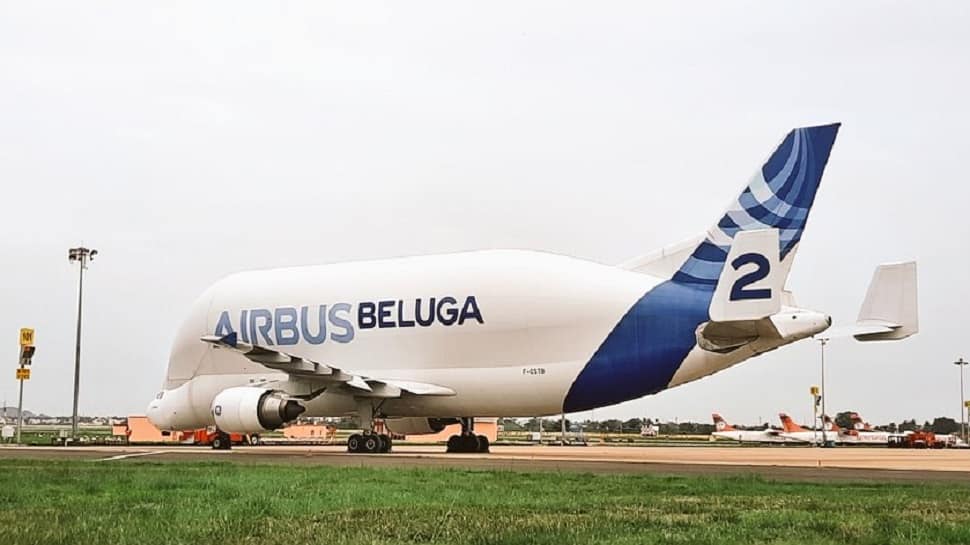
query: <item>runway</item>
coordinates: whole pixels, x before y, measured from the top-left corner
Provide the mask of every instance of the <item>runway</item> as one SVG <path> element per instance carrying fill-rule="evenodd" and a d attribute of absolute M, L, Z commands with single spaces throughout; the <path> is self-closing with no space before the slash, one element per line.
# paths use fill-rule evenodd
<path fill-rule="evenodd" d="M 527 471 L 572 471 L 602 473 L 646 473 L 696 475 L 741 475 L 754 474 L 776 479 L 826 481 L 862 480 L 970 482 L 970 450 L 915 450 L 879 448 L 839 448 L 827 449 L 771 447 L 753 448 L 723 447 L 616 447 L 494 446 L 490 454 L 446 454 L 443 447 L 396 445 L 392 454 L 371 455 L 347 454 L 344 446 L 276 446 L 236 447 L 230 451 L 216 451 L 206 447 L 177 446 L 125 447 L 0 447 L 0 459 L 79 459 L 111 463 L 132 459 L 171 463 L 190 461 L 224 461 L 236 463 L 372 467 L 432 467 Z"/>

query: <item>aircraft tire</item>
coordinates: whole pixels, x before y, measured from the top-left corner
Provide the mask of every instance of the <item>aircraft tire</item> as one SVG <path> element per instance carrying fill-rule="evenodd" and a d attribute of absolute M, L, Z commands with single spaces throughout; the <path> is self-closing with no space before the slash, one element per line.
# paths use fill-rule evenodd
<path fill-rule="evenodd" d="M 461 436 L 461 445 L 462 447 L 460 452 L 467 453 L 474 453 L 479 452 L 480 444 L 479 436 L 477 436 L 473 433 L 469 433 L 468 435 Z"/>
<path fill-rule="evenodd" d="M 378 437 L 380 441 L 380 448 L 378 452 L 383 453 L 387 453 L 391 452 L 392 446 L 392 440 L 390 436 L 386 434 L 380 434 Z"/>
<path fill-rule="evenodd" d="M 360 449 L 360 452 L 371 454 L 382 452 L 382 442 L 380 438 L 377 434 L 370 433 L 363 436 L 363 438 Z"/>
<path fill-rule="evenodd" d="M 486 436 L 482 435 L 478 435 L 477 438 L 478 441 L 477 450 L 478 453 L 488 453 L 490 450 L 490 444 L 489 440 Z"/>
<path fill-rule="evenodd" d="M 357 453 L 362 452 L 361 448 L 363 440 L 363 436 L 359 434 L 352 434 L 348 439 L 347 444 L 347 448 L 348 452 L 353 453 Z"/>
<path fill-rule="evenodd" d="M 462 446 L 461 436 L 457 435 L 453 435 L 448 438 L 446 453 L 455 453 L 462 452 L 461 448 Z"/>

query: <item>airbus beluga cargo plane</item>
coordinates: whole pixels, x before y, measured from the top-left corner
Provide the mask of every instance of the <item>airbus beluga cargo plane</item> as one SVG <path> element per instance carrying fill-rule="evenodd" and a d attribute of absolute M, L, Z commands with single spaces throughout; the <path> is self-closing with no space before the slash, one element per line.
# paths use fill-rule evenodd
<path fill-rule="evenodd" d="M 824 331 L 832 322 L 826 314 L 797 307 L 784 286 L 839 128 L 838 124 L 793 129 L 713 227 L 694 239 L 615 267 L 534 251 L 498 250 L 247 272 L 232 275 L 211 286 L 192 306 L 174 341 L 164 387 L 148 407 L 149 420 L 165 431 L 215 426 L 223 433 L 255 434 L 280 427 L 300 416 L 359 415 L 364 431 L 347 441 L 350 452 L 388 452 L 391 438 L 375 430 L 375 418 L 395 433 L 408 435 L 437 432 L 450 423 L 461 423 L 461 433 L 448 441 L 448 452 L 487 452 L 488 441 L 473 432 L 475 416 L 549 415 L 607 406 L 653 394 L 710 375 L 754 356 Z M 866 327 L 857 339 L 899 339 L 915 333 L 915 267 L 912 275 L 883 275 L 877 294 L 860 320 Z"/>

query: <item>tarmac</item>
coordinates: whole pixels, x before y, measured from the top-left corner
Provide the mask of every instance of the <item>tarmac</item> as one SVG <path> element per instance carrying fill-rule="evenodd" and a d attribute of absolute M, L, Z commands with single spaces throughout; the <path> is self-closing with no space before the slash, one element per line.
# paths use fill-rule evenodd
<path fill-rule="evenodd" d="M 446 454 L 442 446 L 395 445 L 393 454 L 347 454 L 344 446 L 254 446 L 236 447 L 228 451 L 217 451 L 207 447 L 177 446 L 0 447 L 0 459 L 77 459 L 109 463 L 133 459 L 170 463 L 193 461 L 222 461 L 251 464 L 288 464 L 353 467 L 410 467 L 523 471 L 567 471 L 597 473 L 646 473 L 676 475 L 756 475 L 775 480 L 830 481 L 956 482 L 970 484 L 970 450 L 921 450 L 873 448 L 700 447 L 571 446 L 493 446 L 490 454 Z"/>

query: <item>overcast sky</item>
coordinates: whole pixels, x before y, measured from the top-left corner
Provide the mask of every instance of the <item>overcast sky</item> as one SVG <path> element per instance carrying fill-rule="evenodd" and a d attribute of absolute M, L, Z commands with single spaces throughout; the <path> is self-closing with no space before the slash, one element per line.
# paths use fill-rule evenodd
<path fill-rule="evenodd" d="M 0 377 L 0 396 L 16 405 L 17 330 L 36 327 L 38 350 L 24 408 L 59 415 L 71 413 L 77 269 L 67 261 L 67 248 L 83 243 L 101 251 L 87 275 L 81 407 L 82 414 L 140 414 L 162 382 L 173 334 L 192 300 L 217 278 L 244 269 L 504 247 L 547 250 L 612 264 L 699 233 L 713 223 L 784 134 L 795 125 L 843 122 L 788 284 L 801 305 L 831 313 L 838 324 L 854 321 L 873 268 L 882 261 L 919 260 L 921 333 L 900 343 L 833 342 L 828 349 L 830 412 L 852 408 L 874 422 L 959 414 L 957 355 L 970 356 L 966 325 L 970 239 L 968 168 L 970 9 L 965 2 L 709 3 L 391 3 L 118 3 L 104 4 L 5 2 L 0 5 L 0 279 L 0 333 L 8 368 Z M 818 377 L 818 344 L 805 340 L 702 380 L 655 396 L 579 416 L 600 418 L 641 416 L 704 420 L 717 410 L 733 421 L 756 423 L 785 410 L 806 421 L 811 410 L 808 388 Z"/>

